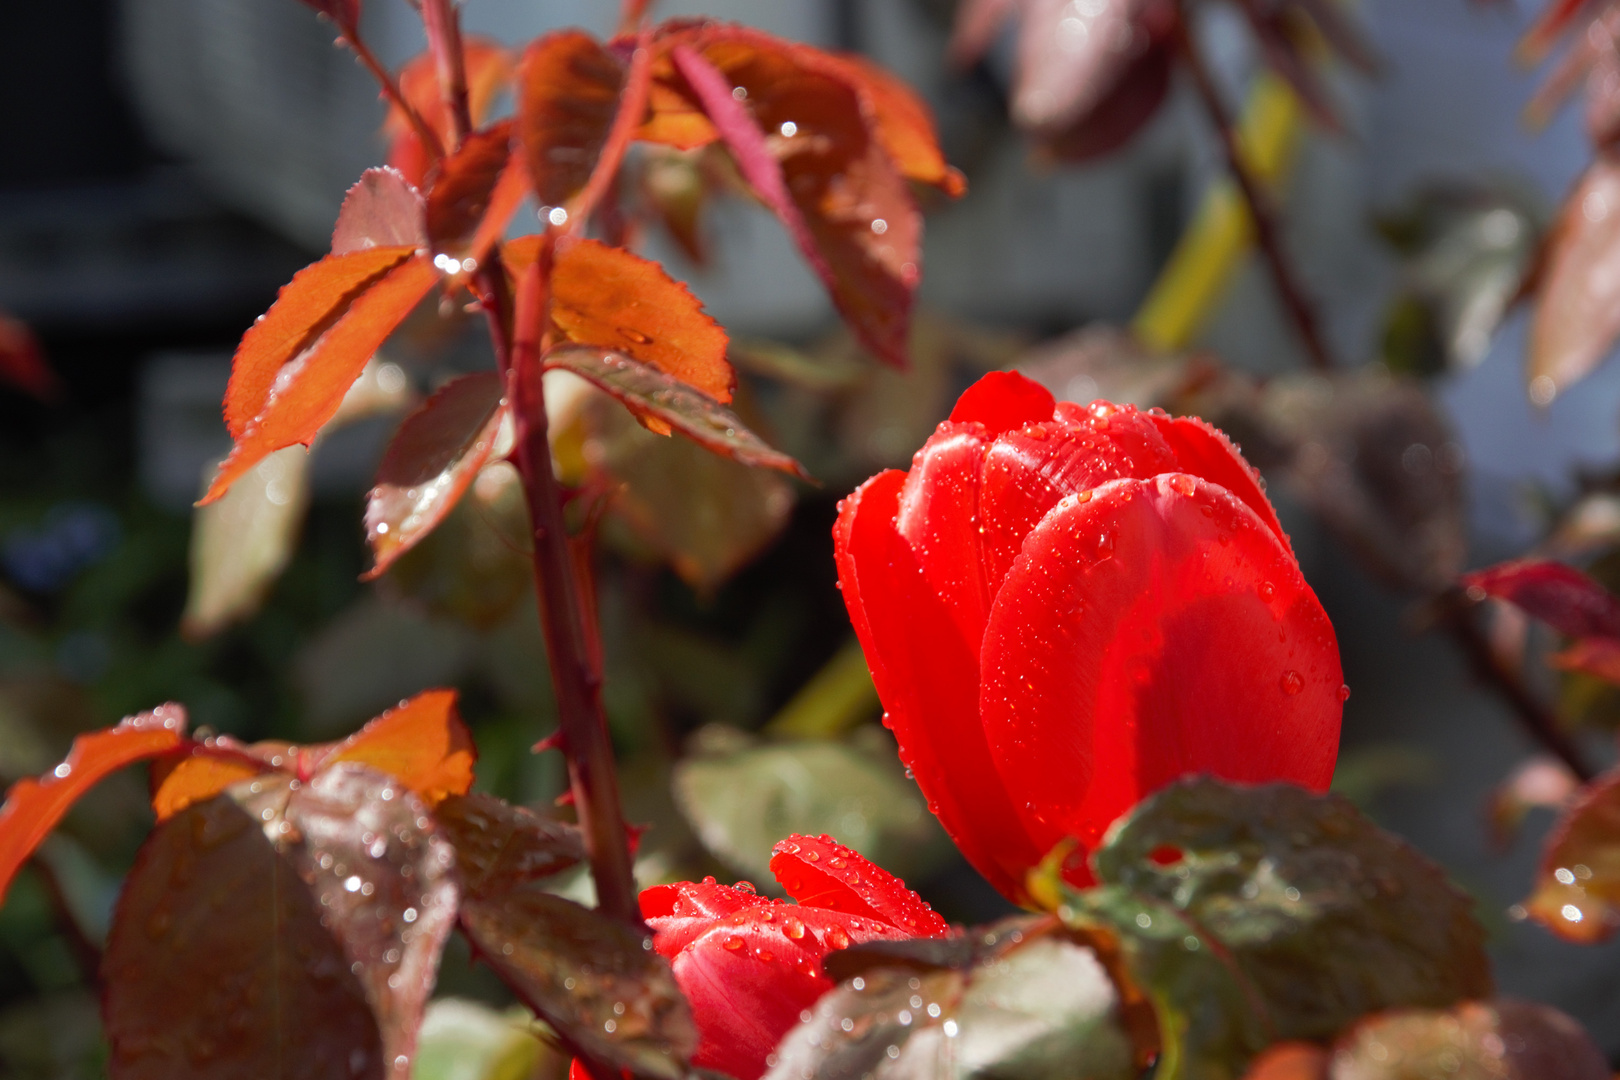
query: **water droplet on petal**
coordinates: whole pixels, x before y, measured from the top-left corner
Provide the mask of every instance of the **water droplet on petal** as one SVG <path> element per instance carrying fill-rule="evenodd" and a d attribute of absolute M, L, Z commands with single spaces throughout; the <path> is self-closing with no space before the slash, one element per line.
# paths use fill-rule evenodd
<path fill-rule="evenodd" d="M 1291 669 L 1284 672 L 1280 679 L 1280 688 L 1285 695 L 1292 696 L 1299 694 L 1304 689 L 1304 680 L 1301 674 L 1297 671 Z"/>

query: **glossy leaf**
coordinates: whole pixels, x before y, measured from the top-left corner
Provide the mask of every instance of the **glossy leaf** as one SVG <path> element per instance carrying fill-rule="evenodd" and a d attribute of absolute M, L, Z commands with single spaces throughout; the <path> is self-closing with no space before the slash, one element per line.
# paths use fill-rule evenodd
<path fill-rule="evenodd" d="M 232 381 L 227 393 L 227 419 L 253 408 L 252 416 L 232 431 L 236 443 L 201 502 L 211 502 L 221 497 L 230 485 L 271 453 L 296 444 L 309 444 L 323 425 L 332 418 L 375 351 L 437 282 L 438 273 L 424 257 L 394 258 L 400 249 L 374 249 L 322 261 L 378 259 L 386 254 L 390 269 L 373 281 L 341 312 L 328 311 L 335 319 L 315 341 L 307 340 L 311 327 L 291 345 L 298 351 L 289 365 L 269 371 L 266 366 L 276 354 L 256 346 L 250 360 L 244 360 L 247 338 L 233 363 Z M 284 289 L 283 298 L 249 335 L 266 326 L 287 297 Z M 292 335 L 277 339 L 285 345 Z M 255 391 L 262 382 L 262 395 Z"/>
<path fill-rule="evenodd" d="M 149 838 L 120 900 L 104 966 L 109 988 L 104 1007 L 114 1080 L 153 1077 L 257 1077 L 274 1060 L 281 1075 L 407 1078 L 418 1027 L 458 902 L 450 848 L 424 827 L 425 807 L 391 778 L 359 765 L 348 764 L 321 772 L 305 785 L 285 776 L 240 782 L 220 797 L 189 806 Z M 199 999 L 197 985 L 212 988 Z"/>
<path fill-rule="evenodd" d="M 1620 638 L 1620 600 L 1591 577 L 1568 565 L 1548 560 L 1526 559 L 1499 564 L 1463 576 L 1462 584 L 1481 599 L 1488 596 L 1511 603 L 1565 635 L 1576 638 L 1593 637 Z"/>
<path fill-rule="evenodd" d="M 674 281 L 659 265 L 623 250 L 590 239 L 560 245 L 551 283 L 553 332 L 567 342 L 615 351 L 654 367 L 723 403 L 731 400 L 736 376 L 726 359 L 727 335 L 684 284 Z M 506 263 L 516 281 L 536 258 L 539 237 L 528 237 L 505 245 Z"/>
<path fill-rule="evenodd" d="M 851 742 L 817 739 L 748 747 L 722 755 L 689 757 L 676 764 L 671 783 L 678 805 L 709 851 L 753 880 L 772 873 L 776 840 L 789 834 L 815 835 L 834 832 L 864 857 L 902 877 L 913 877 L 932 864 L 944 840 L 915 787 L 906 781 L 895 759 L 893 744 L 864 748 Z"/>
<path fill-rule="evenodd" d="M 565 347 L 552 350 L 545 358 L 546 368 L 573 372 L 620 401 L 639 416 L 645 416 L 678 431 L 710 451 L 748 465 L 770 468 L 808 478 L 802 467 L 790 457 L 771 448 L 745 427 L 740 419 L 717 400 L 657 368 L 616 351 L 587 347 Z"/>
<path fill-rule="evenodd" d="M 665 960 L 650 948 L 650 939 L 643 933 L 554 895 L 532 890 L 517 890 L 491 899 L 472 897 L 461 906 L 461 926 L 479 953 L 516 994 L 572 1048 L 594 1059 L 648 1077 L 682 1078 L 696 1039 L 690 1011 Z"/>
<path fill-rule="evenodd" d="M 1334 1080 L 1416 1080 L 1440 1076 L 1486 1080 L 1603 1080 L 1610 1075 L 1604 1055 L 1573 1019 L 1549 1006 L 1510 1000 L 1465 1003 L 1445 1012 L 1399 1012 L 1371 1018 L 1337 1041 L 1331 1071 L 1321 1074 Z"/>
<path fill-rule="evenodd" d="M 513 76 L 513 58 L 498 41 L 466 34 L 463 43 L 470 117 L 475 127 L 482 124 Z M 436 64 L 430 51 L 413 58 L 399 71 L 398 82 L 402 94 L 448 149 L 453 144 L 453 124 L 441 95 Z M 434 162 L 404 116 L 392 107 L 385 128 L 393 139 L 387 164 L 398 169 L 409 182 L 421 188 Z"/>
<path fill-rule="evenodd" d="M 464 795 L 471 788 L 476 752 L 471 736 L 456 708 L 456 693 L 452 690 L 428 690 L 377 717 L 352 736 L 320 752 L 312 766 L 323 771 L 344 762 L 361 763 L 396 778 L 431 807 L 451 795 Z"/>
<path fill-rule="evenodd" d="M 376 564 L 365 576 L 368 580 L 382 574 L 397 558 L 435 528 L 454 507 L 492 455 L 503 418 L 504 387 L 498 373 L 490 372 L 465 375 L 441 387 L 420 409 L 405 420 L 391 442 L 378 471 L 377 480 L 368 497 L 365 518 L 366 533 Z"/>
<path fill-rule="evenodd" d="M 1110 0 L 1080 9 L 1069 9 L 1059 0 L 1032 0 L 1023 4 L 1018 39 L 1017 74 L 1009 107 L 1016 124 L 1033 131 L 1058 131 L 1093 113 L 1129 70 L 1137 49 L 1150 51 L 1154 42 L 1170 34 L 1177 16 L 1173 6 L 1161 0 Z M 1131 42 L 1132 48 L 1120 49 L 1116 42 Z M 1063 21 L 1077 17 L 1080 25 Z"/>
<path fill-rule="evenodd" d="M 627 70 L 625 62 L 589 35 L 575 29 L 550 33 L 532 42 L 525 51 L 518 70 L 518 133 L 536 197 L 542 207 L 564 206 L 585 187 L 617 115 Z"/>
<path fill-rule="evenodd" d="M 1532 897 L 1524 904 L 1530 915 L 1562 938 L 1588 944 L 1608 939 L 1620 925 L 1620 774 L 1609 773 L 1580 792 L 1547 839 Z"/>
<path fill-rule="evenodd" d="M 1595 160 L 1567 198 L 1547 241 L 1538 300 L 1531 327 L 1526 376 L 1532 401 L 1543 406 L 1591 372 L 1608 356 L 1620 331 L 1620 274 L 1614 270 L 1620 254 L 1620 163 L 1602 155 Z"/>
<path fill-rule="evenodd" d="M 1058 161 L 1074 164 L 1087 162 L 1120 149 L 1154 118 L 1168 96 L 1176 53 L 1172 42 L 1154 42 L 1141 54 L 1133 58 L 1109 91 L 1089 110 L 1065 125 L 1040 133 L 1039 146 L 1045 154 Z"/>
<path fill-rule="evenodd" d="M 456 851 L 457 868 L 469 898 L 494 898 L 529 883 L 547 878 L 587 859 L 582 834 L 577 826 L 545 817 L 482 792 L 446 797 L 433 810 L 441 834 Z"/>
<path fill-rule="evenodd" d="M 1121 1021 L 1119 994 L 1093 951 L 1026 920 L 1011 920 L 978 934 L 962 949 L 955 941 L 879 943 L 857 948 L 870 963 L 820 1000 L 811 1013 L 779 1046 L 769 1080 L 841 1080 L 868 1075 L 876 1080 L 953 1080 L 960 1077 L 1018 1077 L 1022 1080 L 1054 1080 L 1082 1076 L 1095 1080 L 1125 1080 L 1140 1073 L 1134 1049 Z M 942 946 L 955 957 L 935 969 L 903 962 L 884 967 L 882 958 L 892 944 L 896 955 L 914 951 L 913 946 Z M 854 955 L 838 953 L 840 970 Z"/>
<path fill-rule="evenodd" d="M 506 119 L 468 136 L 462 146 L 440 163 L 432 173 L 424 211 L 425 231 L 437 266 L 448 273 L 471 272 L 503 230 L 526 190 L 517 172 L 517 181 L 505 179 L 512 154 L 514 123 Z"/>
<path fill-rule="evenodd" d="M 184 756 L 160 759 L 152 765 L 152 808 L 158 823 L 163 822 L 192 805 L 214 798 L 237 783 L 277 769 L 260 746 L 246 746 L 226 735 L 207 740 Z"/>
<path fill-rule="evenodd" d="M 0 382 L 27 393 L 42 401 L 54 401 L 64 392 L 61 381 L 48 364 L 36 337 L 26 324 L 0 311 Z"/>
<path fill-rule="evenodd" d="M 1489 966 L 1471 899 L 1447 881 L 1441 870 L 1403 842 L 1375 827 L 1344 800 L 1282 785 L 1249 788 L 1199 779 L 1180 782 L 1151 796 L 1117 826 L 1091 860 L 1100 886 L 1065 898 L 1071 924 L 1101 927 L 1119 938 L 1132 981 L 1155 1002 L 1168 1074 L 1183 1078 L 1222 1077 L 1277 1039 L 1324 1039 L 1368 1012 L 1397 1007 L 1442 1007 L 1491 993 Z"/>
<path fill-rule="evenodd" d="M 424 201 L 420 193 L 398 170 L 391 167 L 368 168 L 349 190 L 341 207 L 332 237 L 332 255 L 342 255 L 374 248 L 404 247 L 414 250 L 426 246 L 428 241 L 423 219 Z"/>
<path fill-rule="evenodd" d="M 56 824 L 89 789 L 115 770 L 177 750 L 186 744 L 186 714 L 181 706 L 170 704 L 125 719 L 117 726 L 77 737 L 66 759 L 43 777 L 23 779 L 12 785 L 0 810 L 0 904 L 3 900 L 15 875 Z"/>
<path fill-rule="evenodd" d="M 284 365 L 317 344 L 322 335 L 343 317 L 355 300 L 415 255 L 415 247 L 393 246 L 357 249 L 329 256 L 298 272 L 281 290 L 274 305 L 245 333 L 233 357 L 232 373 L 225 400 L 225 421 L 232 438 L 240 441 L 251 422 L 263 412 L 284 372 Z"/>
<path fill-rule="evenodd" d="M 182 633 L 192 641 L 206 638 L 256 611 L 293 554 L 308 505 L 308 454 L 300 447 L 289 447 L 267 456 L 232 486 L 221 499 L 195 510 L 191 534 L 190 581 L 181 626 Z"/>
<path fill-rule="evenodd" d="M 778 215 L 857 336 L 881 360 L 903 369 L 913 293 L 920 279 L 921 218 L 908 187 L 878 137 L 866 125 L 857 91 L 835 72 L 820 70 L 777 39 L 738 28 L 721 28 L 692 46 L 675 45 L 672 60 L 719 132 L 754 192 Z"/>

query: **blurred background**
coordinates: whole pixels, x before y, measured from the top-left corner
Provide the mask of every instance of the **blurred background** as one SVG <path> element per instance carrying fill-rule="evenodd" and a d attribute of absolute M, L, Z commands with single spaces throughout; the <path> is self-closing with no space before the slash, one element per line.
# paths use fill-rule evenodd
<path fill-rule="evenodd" d="M 310 10 L 292 0 L 61 0 L 0 10 L 0 309 L 31 327 L 61 385 L 49 401 L 0 390 L 0 781 L 41 772 L 76 734 L 170 699 L 185 703 L 194 724 L 246 738 L 335 739 L 417 689 L 457 685 L 481 746 L 480 784 L 509 798 L 546 804 L 564 789 L 559 760 L 527 752 L 554 725 L 512 485 L 494 473 L 436 534 L 375 584 L 363 585 L 362 499 L 398 417 L 448 374 L 490 365 L 480 325 L 429 311 L 383 349 L 343 417 L 309 455 L 285 450 L 201 527 L 191 507 L 203 475 L 230 445 L 219 409 L 236 340 L 294 271 L 323 254 L 344 190 L 387 152 L 375 87 Z M 953 854 L 896 764 L 836 590 L 829 535 L 837 499 L 877 469 L 904 463 L 982 371 L 1018 365 L 1079 401 L 1101 394 L 1157 405 L 1198 357 L 1217 357 L 1242 385 L 1283 387 L 1282 426 L 1309 414 L 1301 353 L 1256 259 L 1238 261 L 1186 349 L 1139 360 L 1098 324 L 1129 324 L 1222 168 L 1217 146 L 1187 86 L 1119 152 L 1079 164 L 1055 161 L 1009 124 L 1010 40 L 964 71 L 945 64 L 952 0 L 716 0 L 657 8 L 746 21 L 789 38 L 866 53 L 916 86 L 934 108 L 946 155 L 969 179 L 964 199 L 927 205 L 926 258 L 909 375 L 874 368 L 838 325 L 822 290 L 767 212 L 734 198 L 707 200 L 695 232 L 647 228 L 637 246 L 691 284 L 737 341 L 744 417 L 809 466 L 823 486 L 794 485 L 649 436 L 584 395 L 559 405 L 558 464 L 577 482 L 605 486 L 598 577 L 609 703 L 632 819 L 647 822 L 640 876 L 767 879 L 768 845 L 788 831 L 831 831 L 898 873 L 953 919 L 984 920 L 1003 903 Z M 1620 371 L 1607 367 L 1544 409 L 1524 395 L 1525 313 L 1512 312 L 1436 365 L 1413 353 L 1398 317 L 1421 275 L 1399 226 L 1458 205 L 1496 207 L 1497 256 L 1524 261 L 1540 228 L 1591 156 L 1576 109 L 1534 132 L 1521 119 L 1535 80 L 1511 55 L 1537 4 L 1364 0 L 1354 7 L 1382 62 L 1373 76 L 1333 73 L 1346 134 L 1305 136 L 1286 191 L 1287 238 L 1335 353 L 1380 403 L 1391 371 L 1425 380 L 1409 424 L 1375 446 L 1349 438 L 1348 462 L 1390 456 L 1415 476 L 1435 453 L 1441 493 L 1397 523 L 1396 548 L 1422 532 L 1472 566 L 1520 554 L 1620 458 Z M 1547 811 L 1505 831 L 1498 785 L 1533 749 L 1445 637 L 1424 634 L 1411 596 L 1367 564 L 1305 488 L 1283 483 L 1246 437 L 1339 634 L 1350 687 L 1339 787 L 1445 865 L 1481 901 L 1503 991 L 1560 1005 L 1620 1055 L 1620 948 L 1566 946 L 1510 912 L 1529 889 Z M 100 1076 L 92 971 L 118 882 L 149 824 L 140 777 L 125 774 L 84 801 L 0 911 L 0 1076 Z M 610 32 L 618 7 L 604 0 L 466 0 L 466 28 L 512 46 L 561 25 Z M 1242 24 L 1216 7 L 1198 30 L 1234 102 L 1254 80 L 1258 59 Z M 396 67 L 423 48 L 416 16 L 403 0 L 372 0 L 363 27 L 377 54 Z M 498 984 L 452 951 L 442 992 L 504 1007 Z M 647 161 L 675 190 L 706 183 L 700 162 Z M 1476 262 L 1439 290 L 1510 292 Z M 1570 719 L 1602 711 L 1567 686 L 1546 686 Z M 483 1014 L 444 1013 L 442 1038 L 475 1038 Z M 1581 738 L 1596 762 L 1612 759 L 1605 719 Z M 473 1077 L 425 1053 L 419 1075 Z"/>

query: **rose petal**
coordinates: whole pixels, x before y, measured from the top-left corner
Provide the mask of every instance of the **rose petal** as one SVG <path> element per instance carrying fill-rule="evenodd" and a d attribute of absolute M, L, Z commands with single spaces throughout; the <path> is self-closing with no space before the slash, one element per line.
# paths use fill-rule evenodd
<path fill-rule="evenodd" d="M 857 852 L 829 838 L 793 835 L 776 844 L 769 866 L 779 882 L 800 905 L 824 908 L 881 921 L 910 937 L 934 937 L 948 935 L 951 927 L 932 908 L 895 876 L 864 858 Z"/>
<path fill-rule="evenodd" d="M 1225 489 L 1183 473 L 1120 481 L 1061 502 L 1034 530 L 996 600 L 985 637 L 980 707 L 996 766 L 1038 846 L 1071 835 L 1093 847 L 1113 820 L 1146 794 L 1187 773 L 1207 773 L 1237 781 L 1289 780 L 1320 791 L 1331 781 L 1342 710 L 1342 675 L 1333 628 L 1288 551 L 1252 509 Z"/>
<path fill-rule="evenodd" d="M 954 424 L 976 421 L 984 425 L 987 433 L 993 436 L 1011 428 L 1052 419 L 1056 405 L 1053 395 L 1042 385 L 1016 372 L 998 371 L 985 375 L 965 391 L 958 400 L 949 418 Z"/>

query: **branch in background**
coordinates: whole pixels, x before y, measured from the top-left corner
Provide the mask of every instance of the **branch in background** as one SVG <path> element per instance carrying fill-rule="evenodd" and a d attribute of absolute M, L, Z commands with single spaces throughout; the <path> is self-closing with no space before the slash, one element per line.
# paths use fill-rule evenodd
<path fill-rule="evenodd" d="M 1478 624 L 1473 604 L 1460 589 L 1450 589 L 1436 598 L 1435 605 L 1440 620 L 1467 658 L 1477 677 L 1497 691 L 1512 709 L 1522 728 L 1539 745 L 1562 762 L 1584 783 L 1591 780 L 1595 775 L 1556 718 L 1526 686 L 1521 676 L 1499 657 Z"/>
<path fill-rule="evenodd" d="M 1188 24 L 1186 8 L 1183 3 L 1177 25 L 1178 43 L 1210 121 L 1217 133 L 1227 168 L 1238 185 L 1253 221 L 1256 240 L 1266 260 L 1278 292 L 1298 332 L 1313 367 L 1322 371 L 1332 370 L 1335 365 L 1322 337 L 1314 309 L 1299 283 L 1282 245 L 1277 219 L 1269 196 L 1249 170 L 1237 133 L 1212 76 L 1194 42 Z"/>
<path fill-rule="evenodd" d="M 423 0 L 421 12 L 430 51 L 434 57 L 442 97 L 450 117 L 454 136 L 452 150 L 458 148 L 472 130 L 472 126 L 465 66 L 465 57 L 454 0 Z"/>

